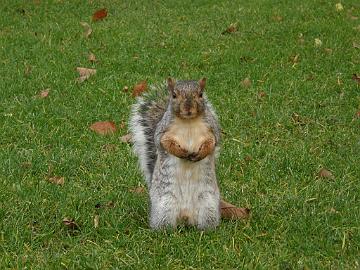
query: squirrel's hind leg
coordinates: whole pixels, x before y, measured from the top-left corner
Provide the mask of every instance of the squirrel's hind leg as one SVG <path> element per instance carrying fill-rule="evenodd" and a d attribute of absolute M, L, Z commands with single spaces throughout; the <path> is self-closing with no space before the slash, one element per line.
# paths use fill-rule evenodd
<path fill-rule="evenodd" d="M 150 198 L 151 203 L 150 220 L 150 227 L 155 230 L 160 229 L 172 228 L 176 228 L 177 224 L 177 218 L 179 214 L 179 208 L 178 208 L 175 200 L 171 194 L 165 194 L 158 198 L 159 195 Z"/>
<path fill-rule="evenodd" d="M 198 198 L 199 199 L 197 224 L 198 229 L 212 229 L 218 226 L 220 222 L 220 205 L 219 194 L 212 192 L 205 192 L 201 194 L 200 194 Z"/>

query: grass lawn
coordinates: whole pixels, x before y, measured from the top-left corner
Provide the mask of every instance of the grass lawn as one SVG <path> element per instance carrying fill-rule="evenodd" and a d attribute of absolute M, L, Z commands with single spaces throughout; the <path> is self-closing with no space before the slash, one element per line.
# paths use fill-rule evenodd
<path fill-rule="evenodd" d="M 292 1 L 90 1 L 1 0 L 0 24 L 0 128 L 0 269 L 157 269 L 360 269 L 360 85 L 352 76 L 360 73 L 360 6 L 357 0 L 344 1 L 342 10 L 336 7 L 337 1 L 296 0 Z M 217 169 L 222 196 L 231 203 L 253 209 L 250 221 L 223 221 L 215 231 L 203 232 L 182 227 L 173 232 L 152 232 L 147 222 L 148 203 L 146 192 L 135 193 L 133 189 L 144 184 L 130 145 L 121 142 L 120 137 L 126 133 L 130 107 L 134 100 L 131 94 L 132 86 L 145 79 L 149 84 L 161 82 L 170 75 L 180 79 L 208 78 L 207 93 L 218 113 L 224 133 L 222 150 Z M 119 129 L 114 135 L 102 136 L 90 130 L 88 126 L 97 121 L 114 121 Z M 82 83 L 76 82 L 76 67 L 96 68 L 97 73 Z M 91 21 L 92 13 L 101 8 L 106 8 L 109 14 L 105 19 L 95 22 Z M 86 39 L 80 22 L 88 22 L 93 33 Z M 51 177 L 64 177 L 64 185 L 49 183 Z M 321 168 L 329 170 L 334 177 L 318 177 Z M 233 23 L 238 31 L 222 34 Z M 38 96 L 41 91 L 49 88 L 49 96 L 42 98 Z M 67 227 L 63 222 L 65 217 L 77 223 Z M 91 51 L 98 60 L 92 63 L 87 59 Z M 95 228 L 94 220 L 98 218 L 99 225 Z M 129 86 L 129 92 L 122 91 L 125 86 Z"/>

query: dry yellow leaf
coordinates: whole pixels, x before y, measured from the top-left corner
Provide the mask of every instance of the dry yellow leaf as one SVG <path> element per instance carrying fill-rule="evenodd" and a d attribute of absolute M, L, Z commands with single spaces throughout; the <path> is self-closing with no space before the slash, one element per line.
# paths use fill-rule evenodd
<path fill-rule="evenodd" d="M 80 77 L 76 80 L 80 83 L 86 80 L 91 76 L 95 74 L 96 74 L 96 69 L 93 69 L 81 67 L 77 67 L 76 69 L 78 72 Z"/>
<path fill-rule="evenodd" d="M 49 177 L 48 180 L 51 184 L 52 183 L 58 185 L 63 185 L 64 183 L 64 177 L 56 176 L 52 176 L 54 177 Z"/>
<path fill-rule="evenodd" d="M 89 24 L 85 22 L 80 22 L 80 23 L 82 26 L 84 31 L 83 34 L 85 38 L 87 38 L 91 35 L 92 31 L 92 30 Z"/>

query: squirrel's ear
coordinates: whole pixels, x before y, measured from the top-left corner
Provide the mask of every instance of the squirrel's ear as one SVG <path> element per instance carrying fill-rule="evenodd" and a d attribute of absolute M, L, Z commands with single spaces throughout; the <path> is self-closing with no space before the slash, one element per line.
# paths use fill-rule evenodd
<path fill-rule="evenodd" d="M 201 79 L 200 78 L 199 83 L 198 81 L 201 91 L 203 91 L 206 85 L 206 78 L 205 77 Z"/>
<path fill-rule="evenodd" d="M 168 86 L 169 91 L 172 92 L 174 91 L 175 83 L 175 82 L 170 76 L 167 80 Z"/>

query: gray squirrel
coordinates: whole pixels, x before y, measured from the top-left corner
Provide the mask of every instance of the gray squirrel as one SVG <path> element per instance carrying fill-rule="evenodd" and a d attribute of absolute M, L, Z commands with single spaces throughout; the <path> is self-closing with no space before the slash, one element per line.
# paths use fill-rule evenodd
<path fill-rule="evenodd" d="M 149 192 L 150 202 L 150 225 L 151 229 L 173 228 L 180 224 L 195 226 L 200 229 L 209 229 L 214 228 L 220 223 L 220 196 L 215 171 L 215 160 L 220 147 L 220 129 L 218 119 L 212 106 L 204 92 L 206 83 L 206 78 L 196 81 L 174 80 L 170 78 L 167 81 L 167 92 L 164 87 L 154 89 L 137 98 L 137 102 L 133 106 L 129 124 L 135 153 L 138 157 L 141 170 L 145 178 Z"/>

